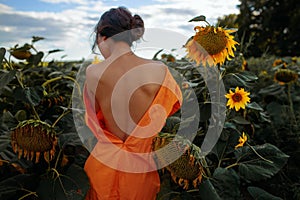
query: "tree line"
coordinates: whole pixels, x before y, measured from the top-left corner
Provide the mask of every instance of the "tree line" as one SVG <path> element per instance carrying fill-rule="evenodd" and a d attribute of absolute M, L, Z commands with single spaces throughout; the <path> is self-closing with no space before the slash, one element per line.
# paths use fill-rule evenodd
<path fill-rule="evenodd" d="M 264 54 L 267 54 L 279 56 L 300 56 L 300 0 L 240 0 L 240 5 L 238 5 L 240 12 L 239 14 L 229 14 L 217 19 L 220 26 L 224 26 L 228 28 L 238 28 L 237 35 L 239 41 L 245 44 L 248 43 L 244 52 L 246 57 L 255 56 L 253 57 L 258 57 Z"/>

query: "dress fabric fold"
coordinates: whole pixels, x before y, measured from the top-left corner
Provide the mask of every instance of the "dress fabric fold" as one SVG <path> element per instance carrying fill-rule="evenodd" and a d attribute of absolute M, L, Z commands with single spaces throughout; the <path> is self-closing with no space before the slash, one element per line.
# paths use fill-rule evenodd
<path fill-rule="evenodd" d="M 164 126 L 166 118 L 179 110 L 182 103 L 182 95 L 179 87 L 168 69 L 167 68 L 165 77 L 149 108 L 132 132 L 125 141 L 122 140 L 108 130 L 105 125 L 103 113 L 100 110 L 95 112 L 93 101 L 89 97 L 86 85 L 84 87 L 83 97 L 86 109 L 85 120 L 87 125 L 97 139 L 97 142 L 85 163 L 84 169 L 89 178 L 90 184 L 90 189 L 85 198 L 87 200 L 154 200 L 160 188 L 160 182 L 156 164 L 153 158 L 152 149 L 152 140 Z"/>

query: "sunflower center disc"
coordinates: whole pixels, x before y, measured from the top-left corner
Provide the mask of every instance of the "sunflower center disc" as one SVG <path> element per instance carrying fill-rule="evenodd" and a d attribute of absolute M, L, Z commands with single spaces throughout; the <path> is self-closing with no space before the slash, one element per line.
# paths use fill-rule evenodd
<path fill-rule="evenodd" d="M 240 102 L 242 100 L 242 96 L 239 94 L 237 93 L 233 95 L 232 98 L 235 102 Z"/>
<path fill-rule="evenodd" d="M 227 40 L 227 39 L 224 33 L 217 30 L 216 29 L 216 33 L 214 32 L 214 28 L 210 28 L 210 29 L 197 32 L 194 38 L 208 53 L 208 54 L 213 55 L 217 54 L 221 52 L 226 48 Z"/>

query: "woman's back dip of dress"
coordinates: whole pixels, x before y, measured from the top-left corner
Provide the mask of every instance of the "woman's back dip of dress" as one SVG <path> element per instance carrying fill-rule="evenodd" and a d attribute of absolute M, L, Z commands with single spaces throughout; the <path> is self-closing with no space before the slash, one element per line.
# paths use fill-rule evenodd
<path fill-rule="evenodd" d="M 131 52 L 127 52 L 118 57 L 108 59 L 98 64 L 90 66 L 87 70 L 87 79 L 84 89 L 84 100 L 86 108 L 86 112 L 85 119 L 87 124 L 97 139 L 97 143 L 93 149 L 85 164 L 85 169 L 90 181 L 91 187 L 85 199 L 94 200 L 154 200 L 160 188 L 160 182 L 155 162 L 154 162 L 152 153 L 152 140 L 163 127 L 165 123 L 166 118 L 176 112 L 180 107 L 182 99 L 180 89 L 167 67 L 161 63 L 150 60 L 143 59 L 138 57 Z"/>

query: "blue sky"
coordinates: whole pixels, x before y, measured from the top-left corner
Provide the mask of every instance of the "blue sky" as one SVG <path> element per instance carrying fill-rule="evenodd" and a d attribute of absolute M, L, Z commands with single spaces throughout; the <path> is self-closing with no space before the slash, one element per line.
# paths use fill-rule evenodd
<path fill-rule="evenodd" d="M 66 59 L 77 59 L 86 58 L 91 55 L 91 34 L 96 23 L 102 13 L 112 7 L 123 6 L 127 7 L 133 14 L 139 14 L 144 20 L 146 28 L 157 28 L 169 30 L 189 37 L 194 33 L 193 28 L 196 24 L 188 23 L 188 20 L 199 15 L 205 15 L 208 21 L 212 24 L 216 23 L 217 18 L 227 14 L 240 12 L 237 7 L 239 0 L 232 0 L 224 2 L 224 0 L 143 0 L 45 0 L 0 0 L 0 45 L 8 48 L 13 46 L 18 43 L 23 44 L 30 41 L 32 36 L 41 36 L 47 39 L 37 42 L 36 46 L 39 50 L 46 51 L 59 48 L 65 51 L 52 56 L 58 57 L 67 54 Z"/>

